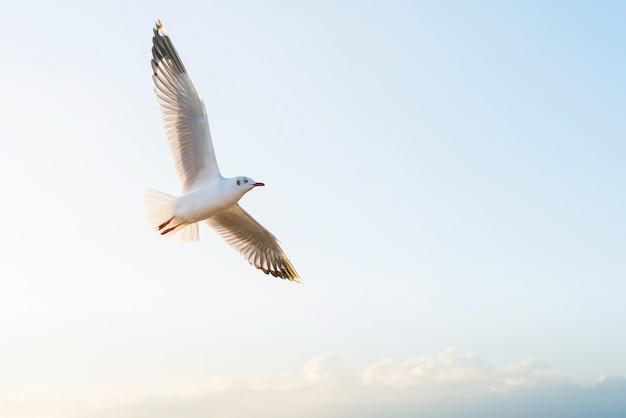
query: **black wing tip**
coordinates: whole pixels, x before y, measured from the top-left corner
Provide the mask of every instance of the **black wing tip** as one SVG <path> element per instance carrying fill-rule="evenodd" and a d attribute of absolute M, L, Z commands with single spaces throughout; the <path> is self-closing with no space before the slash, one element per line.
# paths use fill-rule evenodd
<path fill-rule="evenodd" d="M 296 275 L 289 278 L 287 279 L 290 281 L 298 284 L 303 285 L 304 283 L 300 278 L 298 275 Z"/>
<path fill-rule="evenodd" d="M 274 276 L 282 279 L 287 280 L 300 284 L 304 284 L 300 279 L 298 274 L 290 263 L 289 265 L 285 265 L 278 269 L 273 270 L 269 270 L 262 268 L 260 268 L 265 274 Z"/>
<path fill-rule="evenodd" d="M 157 18 L 153 30 L 154 34 L 152 40 L 153 45 L 152 50 L 152 67 L 155 74 L 158 67 L 163 60 L 167 60 L 170 66 L 171 64 L 177 73 L 186 73 L 186 70 L 161 20 Z"/>

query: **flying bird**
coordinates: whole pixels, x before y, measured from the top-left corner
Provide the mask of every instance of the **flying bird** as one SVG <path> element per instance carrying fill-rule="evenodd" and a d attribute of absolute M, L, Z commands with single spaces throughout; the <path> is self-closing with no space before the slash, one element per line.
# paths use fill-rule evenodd
<path fill-rule="evenodd" d="M 172 237 L 180 241 L 197 241 L 199 237 L 199 222 L 204 221 L 235 249 L 253 266 L 267 274 L 297 282 L 301 282 L 296 271 L 280 246 L 276 237 L 242 209 L 238 202 L 249 191 L 264 184 L 243 176 L 228 178 L 223 177 L 219 170 L 212 142 L 204 103 L 198 94 L 174 46 L 161 21 L 157 20 L 154 29 L 151 66 L 155 91 L 162 115 L 166 138 L 182 190 L 182 196 L 176 197 L 154 190 L 147 190 L 145 196 L 145 210 L 149 222 L 157 232 L 166 237 Z"/>

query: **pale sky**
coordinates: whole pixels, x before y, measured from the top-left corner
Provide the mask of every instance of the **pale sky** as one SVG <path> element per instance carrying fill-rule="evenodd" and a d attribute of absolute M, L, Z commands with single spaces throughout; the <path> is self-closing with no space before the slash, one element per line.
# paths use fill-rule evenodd
<path fill-rule="evenodd" d="M 624 2 L 441 1 L 105 2 L 2 2 L 1 6 L 0 185 L 4 193 L 0 247 L 0 417 L 378 417 L 397 416 L 478 417 L 529 416 L 539 409 L 547 416 L 624 416 L 626 412 L 626 123 Z M 199 243 L 182 245 L 152 233 L 143 214 L 143 194 L 146 187 L 179 194 L 152 86 L 150 65 L 152 26 L 161 18 L 206 105 L 219 166 L 225 176 L 246 175 L 267 185 L 246 195 L 240 204 L 278 237 L 305 284 L 301 286 L 259 273 L 205 225 L 201 225 Z"/>

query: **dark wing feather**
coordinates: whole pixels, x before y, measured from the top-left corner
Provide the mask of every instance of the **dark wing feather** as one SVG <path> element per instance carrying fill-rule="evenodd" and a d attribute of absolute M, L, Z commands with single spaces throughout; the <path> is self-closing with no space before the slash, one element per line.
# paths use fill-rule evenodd
<path fill-rule="evenodd" d="M 237 204 L 231 208 L 206 220 L 207 224 L 215 229 L 225 241 L 242 254 L 250 264 L 267 274 L 301 283 L 298 274 L 280 246 L 275 236 L 268 231 Z"/>
<path fill-rule="evenodd" d="M 202 184 L 212 181 L 220 176 L 211 139 L 208 122 L 204 105 L 193 85 L 189 76 L 170 38 L 164 28 L 160 20 L 155 23 L 151 61 L 155 91 L 161 109 L 167 141 L 183 192 L 187 192 Z"/>

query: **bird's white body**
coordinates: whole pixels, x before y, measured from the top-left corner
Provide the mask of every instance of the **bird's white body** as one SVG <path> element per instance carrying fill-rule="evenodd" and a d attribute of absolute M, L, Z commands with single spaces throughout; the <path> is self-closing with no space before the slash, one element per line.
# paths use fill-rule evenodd
<path fill-rule="evenodd" d="M 149 223 L 162 235 L 184 241 L 197 241 L 199 236 L 198 222 L 204 221 L 245 257 L 249 263 L 267 274 L 298 282 L 299 276 L 279 245 L 276 238 L 239 206 L 238 202 L 244 195 L 255 187 L 265 185 L 246 177 L 224 178 L 219 171 L 212 143 L 205 107 L 160 20 L 158 20 L 154 28 L 152 69 L 156 95 L 161 109 L 167 141 L 181 185 L 183 193 L 179 198 L 153 190 L 147 190 L 145 198 L 145 208 Z"/>
<path fill-rule="evenodd" d="M 232 187 L 233 183 L 232 179 L 219 178 L 211 183 L 181 196 L 176 199 L 174 205 L 175 216 L 185 223 L 189 224 L 205 220 L 230 208 L 236 204 L 243 196 L 248 191 L 241 188 Z"/>

